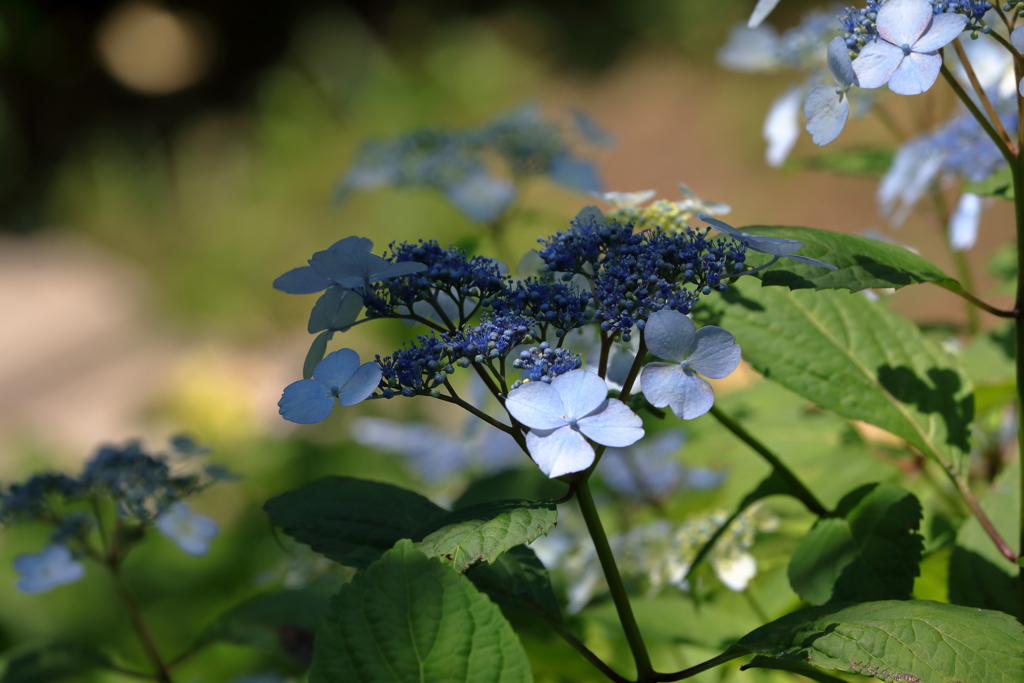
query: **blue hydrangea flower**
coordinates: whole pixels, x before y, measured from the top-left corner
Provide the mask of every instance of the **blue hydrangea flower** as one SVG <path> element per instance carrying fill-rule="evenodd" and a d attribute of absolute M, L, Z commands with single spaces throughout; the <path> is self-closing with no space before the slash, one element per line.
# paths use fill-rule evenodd
<path fill-rule="evenodd" d="M 805 97 L 805 88 L 801 86 L 793 86 L 772 102 L 762 128 L 762 135 L 767 145 L 765 153 L 765 161 L 770 167 L 777 168 L 782 166 L 800 137 L 799 116 Z"/>
<path fill-rule="evenodd" d="M 595 460 L 595 452 L 590 441 L 607 446 L 622 447 L 631 445 L 640 439 L 644 433 L 641 419 L 624 404 L 616 399 L 608 399 L 605 381 L 595 374 L 580 368 L 555 378 L 550 383 L 536 382 L 526 383 L 509 393 L 505 405 L 514 418 L 531 430 L 527 435 L 527 447 L 535 462 L 548 477 L 553 478 L 587 469 Z"/>
<path fill-rule="evenodd" d="M 313 272 L 348 289 L 367 287 L 374 283 L 427 270 L 427 265 L 412 261 L 395 263 L 367 251 L 355 250 L 328 250 L 314 253 L 313 257 L 309 262 Z"/>
<path fill-rule="evenodd" d="M 323 291 L 335 283 L 332 279 L 317 274 L 310 265 L 290 270 L 274 280 L 273 284 L 274 288 L 289 294 L 309 294 Z M 361 237 L 352 236 L 343 239 L 330 246 L 327 251 L 350 251 L 369 252 L 372 248 L 373 244 L 371 240 Z"/>
<path fill-rule="evenodd" d="M 787 258 L 804 264 L 825 267 L 832 270 L 838 270 L 836 266 L 814 259 L 793 254 L 798 250 L 803 247 L 804 243 L 797 240 L 778 238 L 763 237 L 746 234 L 723 222 L 705 215 L 699 217 L 713 228 L 726 234 L 732 238 L 745 244 L 750 250 L 768 254 L 774 257 L 771 264 L 780 258 Z"/>
<path fill-rule="evenodd" d="M 859 84 L 845 41 L 840 37 L 836 37 L 828 45 L 828 64 L 829 70 L 839 87 L 817 86 L 810 91 L 804 104 L 804 114 L 809 120 L 806 128 L 812 135 L 813 142 L 820 146 L 829 145 L 841 132 L 849 116 L 850 106 L 847 94 L 852 86 Z"/>
<path fill-rule="evenodd" d="M 732 334 L 720 327 L 706 326 L 697 331 L 689 317 L 675 311 L 664 310 L 652 315 L 645 329 L 645 340 L 649 349 L 655 356 L 673 361 L 673 363 L 648 363 L 641 372 L 642 393 L 653 406 L 661 408 L 668 406 L 676 416 L 685 419 L 693 419 L 706 413 L 713 406 L 714 394 L 710 384 L 696 373 L 718 380 L 729 375 L 738 367 L 741 357 L 741 350 Z"/>
<path fill-rule="evenodd" d="M 184 552 L 195 557 L 204 556 L 209 550 L 210 543 L 217 534 L 219 529 L 215 521 L 208 517 L 195 513 L 187 503 L 179 502 L 173 505 L 157 518 L 155 524 L 158 531 L 166 538 L 170 540 Z"/>
<path fill-rule="evenodd" d="M 493 223 L 505 212 L 515 199 L 516 193 L 515 185 L 507 179 L 496 177 L 482 168 L 465 176 L 447 186 L 446 193 L 448 200 L 471 219 L 480 223 Z"/>
<path fill-rule="evenodd" d="M 778 4 L 780 0 L 759 0 L 753 11 L 748 21 L 748 27 L 755 28 L 759 26 L 764 20 L 775 8 Z"/>
<path fill-rule="evenodd" d="M 355 405 L 369 397 L 377 387 L 381 379 L 381 370 L 375 362 L 360 363 L 359 355 L 351 349 L 342 349 L 328 355 L 315 366 L 312 379 L 299 380 L 286 387 L 278 404 L 280 413 L 286 420 L 302 424 L 310 424 L 322 421 L 330 415 L 336 400 L 343 407 Z"/>
<path fill-rule="evenodd" d="M 983 205 L 982 197 L 971 193 L 963 193 L 960 198 L 950 218 L 948 228 L 948 237 L 951 249 L 956 252 L 969 250 L 976 243 Z"/>
<path fill-rule="evenodd" d="M 38 553 L 20 555 L 14 559 L 14 567 L 20 577 L 17 583 L 18 589 L 26 593 L 33 594 L 46 592 L 58 586 L 75 583 L 85 576 L 85 567 L 74 558 L 68 547 L 63 545 L 51 545 Z"/>
<path fill-rule="evenodd" d="M 960 14 L 945 13 L 934 15 L 932 5 L 926 0 L 890 0 L 878 10 L 876 22 L 878 39 L 862 48 L 853 66 L 862 88 L 877 88 L 886 84 L 895 94 L 916 95 L 929 89 L 938 77 L 943 60 L 937 51 L 958 37 L 968 23 L 967 17 Z"/>

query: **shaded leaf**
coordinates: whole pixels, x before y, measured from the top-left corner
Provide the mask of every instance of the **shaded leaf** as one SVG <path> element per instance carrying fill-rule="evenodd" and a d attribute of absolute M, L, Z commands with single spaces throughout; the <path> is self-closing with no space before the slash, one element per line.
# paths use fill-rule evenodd
<path fill-rule="evenodd" d="M 419 540 L 419 550 L 428 556 L 440 558 L 460 573 L 482 562 L 490 562 L 513 547 L 530 542 L 551 530 L 557 522 L 557 507 L 552 503 L 521 500 L 507 500 L 481 504 L 461 509 L 435 520 L 418 531 L 412 538 Z"/>
<path fill-rule="evenodd" d="M 529 547 L 520 544 L 501 555 L 490 564 L 474 567 L 467 575 L 472 582 L 498 604 L 534 613 L 557 624 L 563 621 L 561 609 L 552 588 L 548 571 Z"/>
<path fill-rule="evenodd" d="M 743 650 L 785 662 L 795 661 L 825 669 L 859 674 L 902 683 L 1016 683 L 1024 679 L 1024 626 L 1006 614 L 928 601 L 882 601 L 843 606 L 839 605 L 803 609 L 757 629 L 742 638 L 733 651 Z"/>
<path fill-rule="evenodd" d="M 417 550 L 410 541 L 401 540 L 364 572 L 360 573 L 332 599 L 316 637 L 310 683 L 377 683 L 384 681 L 400 683 L 525 683 L 533 680 L 529 663 L 518 639 L 498 607 L 484 596 L 464 577 L 451 571 L 435 558 L 428 558 Z"/>
<path fill-rule="evenodd" d="M 798 545 L 789 564 L 790 585 L 808 604 L 819 605 L 831 602 L 862 602 L 886 599 L 909 599 L 919 570 L 923 545 L 922 537 L 916 533 L 922 517 L 921 505 L 913 494 L 891 484 L 874 484 L 856 489 L 844 498 L 836 511 L 837 517 L 819 519 Z"/>
<path fill-rule="evenodd" d="M 70 643 L 55 643 L 44 647 L 27 652 L 11 659 L 2 677 L 0 683 L 44 683 L 63 680 L 73 676 L 77 678 L 87 671 L 112 665 L 110 660 L 100 652 L 87 646 Z"/>
<path fill-rule="evenodd" d="M 783 670 L 798 674 L 803 677 L 819 683 L 846 683 L 845 680 L 828 674 L 801 661 L 785 659 L 774 659 L 760 655 L 757 655 L 748 663 L 741 667 L 741 671 L 756 668 Z"/>
<path fill-rule="evenodd" d="M 735 335 L 746 360 L 763 375 L 842 417 L 866 421 L 901 437 L 931 457 L 961 470 L 968 460 L 970 428 L 974 405 L 970 380 L 944 348 L 924 337 L 915 324 L 863 297 L 840 292 L 805 292 L 741 284 L 726 291 L 723 297 L 732 304 L 720 308 L 721 325 Z"/>
<path fill-rule="evenodd" d="M 272 521 L 289 535 L 329 558 L 347 566 L 365 568 L 401 539 L 410 537 L 425 524 L 445 516 L 446 511 L 419 494 L 388 484 L 347 477 L 327 477 L 269 500 L 264 506 Z"/>

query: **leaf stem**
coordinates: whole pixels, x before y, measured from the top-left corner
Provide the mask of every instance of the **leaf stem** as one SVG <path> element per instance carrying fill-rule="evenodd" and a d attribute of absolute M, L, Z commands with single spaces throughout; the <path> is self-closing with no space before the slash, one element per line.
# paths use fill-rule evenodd
<path fill-rule="evenodd" d="M 943 76 L 959 98 L 987 133 L 1007 162 L 1012 168 L 1015 164 L 1016 156 L 1005 143 L 1001 137 L 963 88 L 946 66 L 943 64 L 940 69 Z"/>
<path fill-rule="evenodd" d="M 636 665 L 638 681 L 650 680 L 654 672 L 649 656 L 634 615 L 619 571 L 590 489 L 588 478 L 578 481 L 576 497 L 594 545 L 622 626 Z"/>
<path fill-rule="evenodd" d="M 623 384 L 619 399 L 624 403 L 628 400 L 631 391 L 637 377 L 644 363 L 645 358 L 647 354 L 647 349 L 643 332 L 641 331 L 637 353 Z"/>
<path fill-rule="evenodd" d="M 689 678 L 736 658 L 746 654 L 746 652 L 738 649 L 730 648 L 723 653 L 713 658 L 702 663 L 678 672 L 670 673 L 655 673 L 650 679 L 651 681 L 662 682 L 670 682 L 682 680 Z"/>
<path fill-rule="evenodd" d="M 999 309 L 979 299 L 968 291 L 962 289 L 954 293 L 979 308 L 995 316 L 1006 318 L 1017 318 L 1021 315 L 1018 309 L 1011 310 Z"/>
<path fill-rule="evenodd" d="M 710 412 L 720 423 L 764 458 L 774 469 L 792 488 L 796 497 L 813 513 L 821 517 L 830 514 L 827 509 L 775 454 L 743 428 L 740 424 L 716 406 L 712 406 Z"/>
<path fill-rule="evenodd" d="M 130 619 L 147 655 L 155 669 L 152 678 L 160 683 L 173 683 L 169 670 L 161 656 L 136 599 L 121 576 L 119 566 L 113 562 L 109 562 L 107 565 L 113 579 L 115 588 L 125 605 Z"/>

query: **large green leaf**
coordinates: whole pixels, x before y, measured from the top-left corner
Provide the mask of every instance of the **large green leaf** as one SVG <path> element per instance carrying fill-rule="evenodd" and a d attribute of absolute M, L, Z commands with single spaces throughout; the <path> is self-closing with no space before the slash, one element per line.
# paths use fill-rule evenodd
<path fill-rule="evenodd" d="M 0 683 L 46 683 L 68 679 L 81 680 L 81 676 L 91 670 L 111 666 L 110 660 L 100 652 L 87 646 L 70 643 L 55 643 L 44 647 L 26 652 L 11 659 L 2 677 Z"/>
<path fill-rule="evenodd" d="M 808 663 L 823 669 L 854 673 L 904 683 L 1018 683 L 1024 679 L 1024 625 L 1006 614 L 928 601 L 880 601 L 845 606 L 839 605 L 803 609 L 757 629 L 742 638 L 733 649 L 770 657 L 780 662 Z"/>
<path fill-rule="evenodd" d="M 466 579 L 443 565 L 438 559 L 426 557 L 405 539 L 340 590 L 328 608 L 316 638 L 309 683 L 526 683 L 533 680 L 528 661 L 519 640 L 499 609 Z"/>
<path fill-rule="evenodd" d="M 971 517 L 959 528 L 949 567 L 949 597 L 951 602 L 968 606 L 999 609 L 1024 618 L 1020 611 L 1020 583 L 1017 576 L 1021 570 L 1002 555 L 975 517 Z M 981 500 L 981 507 L 1003 539 L 1017 552 L 1019 543 L 1020 463 L 1014 463 L 1003 471 L 995 480 L 990 490 Z"/>
<path fill-rule="evenodd" d="M 718 323 L 735 335 L 745 359 L 767 378 L 844 417 L 866 421 L 899 436 L 932 457 L 961 471 L 968 459 L 970 430 L 974 405 L 970 380 L 941 346 L 925 338 L 913 323 L 861 296 L 831 291 L 794 291 L 747 282 L 730 288 L 723 298 L 731 304 L 718 309 Z"/>
<path fill-rule="evenodd" d="M 854 235 L 818 229 L 784 226 L 763 226 L 755 225 L 742 228 L 744 232 L 754 235 L 798 240 L 805 243 L 798 254 L 836 265 L 838 270 L 803 264 L 785 258 L 757 275 L 766 286 L 783 286 L 793 289 L 846 289 L 854 292 L 869 288 L 898 288 L 912 284 L 931 282 L 955 292 L 961 292 L 960 284 L 930 262 L 898 245 Z M 768 255 L 748 252 L 748 260 L 751 265 L 760 265 L 768 261 Z"/>
<path fill-rule="evenodd" d="M 557 508 L 554 503 L 519 500 L 506 500 L 480 504 L 458 510 L 436 520 L 417 531 L 413 538 L 420 541 L 418 549 L 426 555 L 439 558 L 461 573 L 482 562 L 490 562 L 513 547 L 530 542 L 551 530 L 557 522 Z"/>
<path fill-rule="evenodd" d="M 499 604 L 534 613 L 555 623 L 561 623 L 563 619 L 560 607 L 551 585 L 549 574 L 532 549 L 524 545 L 520 545 L 499 556 L 492 564 L 475 566 L 467 575 L 472 582 Z"/>
<path fill-rule="evenodd" d="M 264 507 L 274 523 L 294 538 L 329 558 L 347 566 L 365 568 L 401 539 L 410 537 L 425 525 L 446 515 L 446 511 L 417 493 L 388 484 L 347 477 L 327 477 L 269 500 Z"/>
<path fill-rule="evenodd" d="M 819 519 L 794 551 L 789 567 L 790 583 L 794 590 L 811 605 L 819 605 L 831 602 L 860 602 L 888 599 L 909 599 L 919 570 L 923 544 L 922 538 L 916 532 L 922 517 L 921 505 L 913 494 L 891 484 L 879 484 L 861 487 L 847 495 L 836 510 L 837 517 Z"/>
<path fill-rule="evenodd" d="M 981 181 L 968 183 L 964 186 L 962 191 L 975 194 L 1002 198 L 1013 202 L 1015 198 L 1011 168 L 1004 168 Z"/>

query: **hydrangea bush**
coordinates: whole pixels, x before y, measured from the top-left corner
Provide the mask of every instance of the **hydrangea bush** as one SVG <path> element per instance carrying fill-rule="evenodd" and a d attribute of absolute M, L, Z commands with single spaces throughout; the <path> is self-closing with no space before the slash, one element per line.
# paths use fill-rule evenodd
<path fill-rule="evenodd" d="M 891 241 L 792 226 L 735 227 L 718 218 L 730 210 L 681 186 L 682 200 L 656 199 L 653 191 L 601 193 L 594 169 L 573 154 L 563 132 L 530 107 L 467 131 L 422 131 L 364 147 L 342 182 L 340 195 L 389 185 L 434 187 L 499 241 L 519 183 L 532 174 L 594 195 L 605 209 L 588 204 L 514 266 L 429 239 L 378 246 L 365 236 L 347 236 L 273 281 L 288 295 L 318 295 L 309 316 L 310 350 L 278 403 L 282 419 L 301 425 L 333 420 L 356 404 L 371 403 L 385 413 L 409 400 L 446 403 L 465 411 L 467 423 L 458 437 L 430 423 L 365 416 L 352 423 L 352 439 L 370 448 L 400 455 L 435 494 L 460 472 L 474 481 L 445 506 L 409 489 L 352 477 L 327 477 L 275 496 L 264 507 L 272 523 L 327 564 L 347 567 L 349 580 L 331 596 L 288 590 L 232 612 L 233 619 L 271 618 L 284 635 L 298 610 L 316 623 L 307 678 L 314 683 L 398 681 L 525 682 L 535 678 L 522 638 L 539 630 L 565 640 L 597 680 L 644 683 L 753 677 L 837 682 L 862 677 L 901 683 L 1016 683 L 1024 679 L 1024 594 L 1019 423 L 1024 290 L 1014 263 L 1005 269 L 1018 302 L 1010 310 L 991 305 L 976 293 L 962 252 L 973 245 L 986 196 L 1014 201 L 1019 239 L 1024 228 L 1024 162 L 1019 112 L 1024 108 L 1024 4 L 889 0 L 819 12 L 780 35 L 764 22 L 779 1 L 760 0 L 748 24 L 735 29 L 718 57 L 724 66 L 750 72 L 792 68 L 808 75 L 773 104 L 765 125 L 767 164 L 785 164 L 802 127 L 822 147 L 838 139 L 849 121 L 874 112 L 898 135 L 878 189 L 880 211 L 898 224 L 926 196 L 933 202 L 957 264 L 957 278 Z M 174 473 L 166 461 L 132 447 L 102 450 L 77 478 L 48 473 L 2 490 L 0 520 L 46 522 L 55 528 L 47 547 L 14 560 L 23 592 L 41 592 L 82 579 L 87 559 L 107 567 L 118 581 L 122 555 L 152 527 L 192 556 L 205 553 L 218 527 L 182 501 L 216 476 Z M 716 387 L 744 366 L 801 398 L 811 414 L 831 413 L 854 429 L 886 432 L 890 458 L 921 482 L 885 477 L 847 482 L 834 462 L 817 481 L 750 428 L 748 416 L 716 405 Z M 930 284 L 962 298 L 968 312 L 963 337 L 1004 342 L 1015 376 L 976 386 L 955 343 L 942 344 L 877 300 L 885 291 Z M 671 502 L 722 487 L 726 473 L 683 463 L 684 425 L 704 422 L 766 464 L 769 473 L 730 508 L 678 516 Z M 713 643 L 694 634 L 706 657 L 683 662 L 650 642 L 666 621 L 687 620 L 688 634 L 710 629 L 700 608 L 710 582 L 745 598 L 759 621 Z M 791 602 L 765 609 L 747 588 L 762 569 L 753 546 L 787 522 L 776 510 L 788 506 L 811 519 L 782 555 Z M 906 135 L 885 108 L 891 98 L 921 95 L 948 86 L 963 105 L 948 122 Z M 368 357 L 335 342 L 354 326 L 401 319 L 412 327 L 406 343 Z M 153 672 L 132 672 L 141 678 L 170 682 L 174 667 L 149 643 Z M 604 614 L 603 633 L 581 633 L 577 616 L 591 610 Z M 594 144 L 610 137 L 577 112 L 575 130 Z M 1011 321 L 1007 332 L 981 333 L 978 311 Z M 840 153 L 822 163 L 860 168 L 878 159 Z M 947 578 L 942 591 L 916 582 L 926 564 Z M 688 596 L 686 613 L 656 603 L 670 591 Z M 945 207 L 945 189 L 962 193 L 952 212 Z M 943 515 L 922 494 L 942 499 Z"/>

